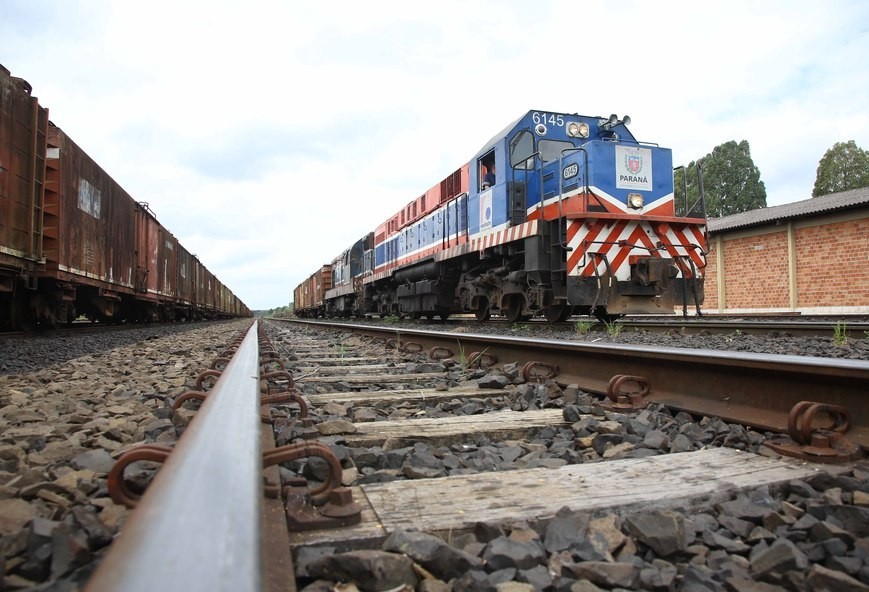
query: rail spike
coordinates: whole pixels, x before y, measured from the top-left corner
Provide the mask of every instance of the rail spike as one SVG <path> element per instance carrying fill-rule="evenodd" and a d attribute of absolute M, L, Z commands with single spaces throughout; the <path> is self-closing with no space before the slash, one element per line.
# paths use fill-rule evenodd
<path fill-rule="evenodd" d="M 301 478 L 286 482 L 280 490 L 285 503 L 285 510 L 288 526 L 293 531 L 298 531 L 347 526 L 361 523 L 362 507 L 354 501 L 350 488 L 341 486 L 342 468 L 339 460 L 328 446 L 318 442 L 303 442 L 286 445 L 263 453 L 263 467 L 315 456 L 319 457 L 326 461 L 329 467 L 329 473 L 325 482 L 313 488 L 309 488 L 306 480 Z M 267 496 L 276 497 L 278 486 L 274 484 L 267 484 L 264 489 Z"/>
<path fill-rule="evenodd" d="M 808 401 L 802 401 L 794 405 L 788 416 L 788 436 L 765 442 L 765 446 L 780 454 L 813 462 L 831 464 L 848 462 L 862 458 L 862 449 L 858 444 L 851 442 L 844 437 L 851 425 L 851 415 L 847 408 L 842 406 Z M 826 422 L 818 426 L 817 422 Z"/>
<path fill-rule="evenodd" d="M 607 390 L 607 401 L 601 404 L 605 408 L 616 411 L 628 412 L 644 409 L 648 404 L 647 397 L 651 389 L 650 381 L 646 378 L 641 376 L 618 374 L 610 379 Z M 628 385 L 636 385 L 635 389 L 629 389 Z"/>

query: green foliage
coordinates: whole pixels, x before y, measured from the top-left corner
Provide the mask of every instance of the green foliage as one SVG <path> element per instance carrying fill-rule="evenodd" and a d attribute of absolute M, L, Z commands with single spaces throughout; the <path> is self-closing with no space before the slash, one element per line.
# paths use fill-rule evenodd
<path fill-rule="evenodd" d="M 612 339 L 617 339 L 624 326 L 614 321 L 612 322 L 604 322 L 605 327 L 608 334 Z"/>
<path fill-rule="evenodd" d="M 833 327 L 834 331 L 834 335 L 833 339 L 835 346 L 844 346 L 847 340 L 847 330 L 845 322 L 838 322 Z"/>
<path fill-rule="evenodd" d="M 678 213 L 684 215 L 699 198 L 699 189 L 697 173 L 697 161 L 701 165 L 707 217 L 721 217 L 755 209 L 766 207 L 766 192 L 764 183 L 760 179 L 760 172 L 750 155 L 750 145 L 745 139 L 738 143 L 733 140 L 715 147 L 711 153 L 675 172 L 675 196 Z M 687 201 L 685 194 L 687 175 Z"/>
<path fill-rule="evenodd" d="M 590 332 L 595 323 L 593 321 L 586 319 L 582 319 L 575 322 L 575 328 L 576 332 L 580 335 L 585 335 Z"/>
<path fill-rule="evenodd" d="M 292 302 L 287 305 L 282 306 L 270 309 L 263 316 L 268 316 L 283 317 L 292 316 L 294 307 Z"/>
<path fill-rule="evenodd" d="M 812 196 L 815 197 L 843 191 L 865 187 L 869 187 L 869 151 L 864 150 L 857 146 L 854 140 L 846 142 L 837 142 L 829 149 L 819 161 Z"/>

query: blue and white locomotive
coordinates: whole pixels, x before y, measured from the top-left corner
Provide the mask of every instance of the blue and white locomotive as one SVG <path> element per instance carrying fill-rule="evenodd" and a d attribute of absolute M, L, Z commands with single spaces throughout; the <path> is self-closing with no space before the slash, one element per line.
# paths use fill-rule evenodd
<path fill-rule="evenodd" d="M 701 305 L 707 240 L 703 211 L 677 217 L 674 199 L 672 155 L 669 149 L 637 141 L 628 129 L 630 118 L 584 116 L 531 110 L 489 140 L 472 159 L 375 228 L 370 255 L 361 254 L 354 287 L 334 296 L 342 301 L 332 309 L 337 315 L 362 314 L 445 317 L 453 313 L 473 313 L 482 321 L 497 313 L 514 322 L 540 313 L 553 322 L 577 313 L 607 318 L 630 313 L 672 313 L 677 306 Z"/>

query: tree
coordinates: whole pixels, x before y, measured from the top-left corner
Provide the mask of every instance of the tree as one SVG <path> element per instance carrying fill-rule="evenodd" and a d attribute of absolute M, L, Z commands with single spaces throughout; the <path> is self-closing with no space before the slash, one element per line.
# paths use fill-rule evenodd
<path fill-rule="evenodd" d="M 706 211 L 708 217 L 720 217 L 754 209 L 766 207 L 766 192 L 764 183 L 760 179 L 760 172 L 751 157 L 749 143 L 744 140 L 740 142 L 730 141 L 715 147 L 711 153 L 699 159 L 700 167 L 702 172 Z M 697 162 L 692 161 L 689 165 L 676 171 L 675 180 L 675 194 L 678 213 L 683 214 L 693 210 L 692 205 L 697 203 L 699 195 L 697 172 Z M 685 181 L 687 175 L 687 201 L 685 191 Z"/>
<path fill-rule="evenodd" d="M 864 150 L 857 146 L 854 140 L 846 142 L 836 142 L 824 155 L 820 160 L 817 170 L 816 179 L 812 193 L 812 198 L 833 193 L 869 186 L 869 151 Z"/>

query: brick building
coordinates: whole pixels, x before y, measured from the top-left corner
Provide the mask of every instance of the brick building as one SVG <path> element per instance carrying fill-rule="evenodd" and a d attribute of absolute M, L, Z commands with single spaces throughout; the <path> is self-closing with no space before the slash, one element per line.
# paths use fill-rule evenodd
<path fill-rule="evenodd" d="M 798 312 L 804 314 L 869 314 L 869 188 L 862 188 L 783 205 L 759 209 L 708 221 L 709 243 L 708 263 L 705 273 L 705 303 L 702 308 L 707 313 L 769 313 Z"/>

